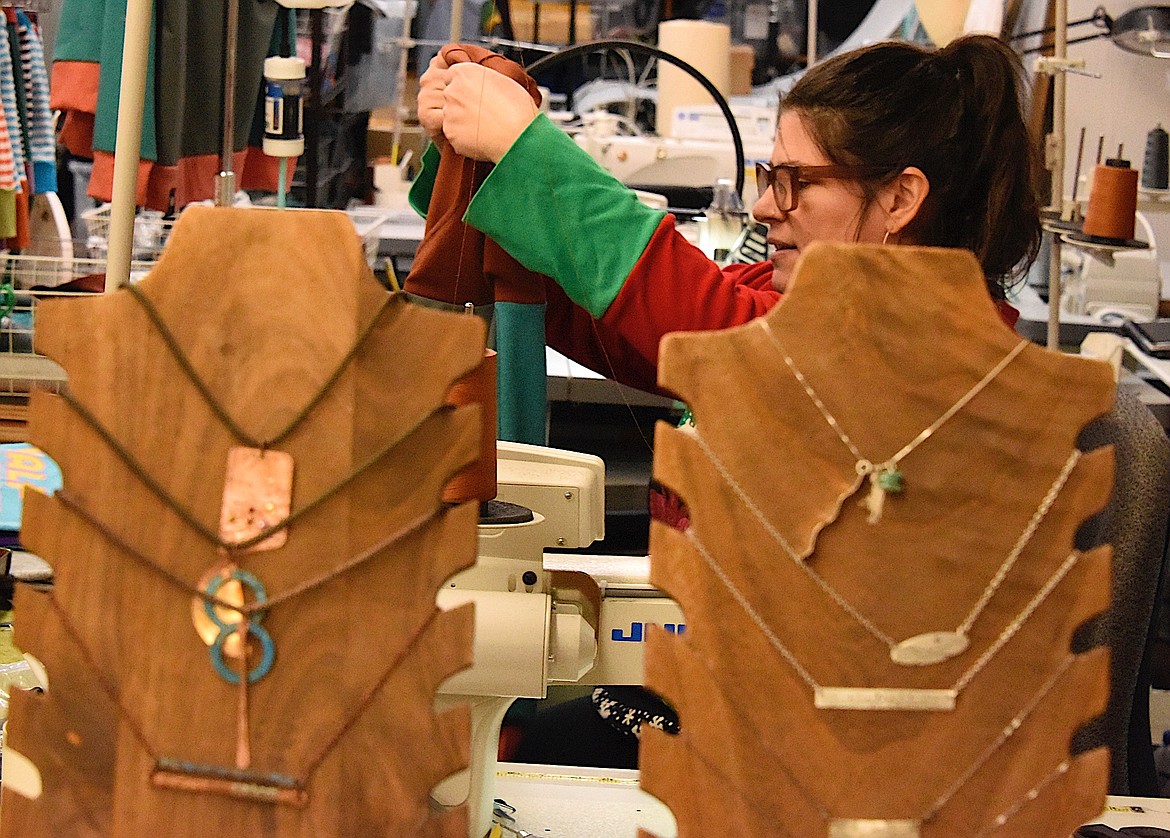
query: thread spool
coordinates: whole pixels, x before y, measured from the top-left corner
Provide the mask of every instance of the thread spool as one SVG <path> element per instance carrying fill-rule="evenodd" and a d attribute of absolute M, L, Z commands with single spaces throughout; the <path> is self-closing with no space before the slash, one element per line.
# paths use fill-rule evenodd
<path fill-rule="evenodd" d="M 658 29 L 658 45 L 660 49 L 688 63 L 705 76 L 723 96 L 729 95 L 731 69 L 730 26 L 709 21 L 676 19 L 660 23 Z M 656 129 L 659 136 L 673 136 L 674 108 L 689 105 L 712 105 L 712 98 L 696 80 L 683 70 L 665 62 L 659 62 L 657 90 Z"/>
<path fill-rule="evenodd" d="M 1163 190 L 1170 188 L 1170 167 L 1168 167 L 1168 146 L 1170 146 L 1170 137 L 1159 123 L 1155 128 L 1150 130 L 1148 134 L 1141 176 L 1141 184 L 1143 188 Z"/>
<path fill-rule="evenodd" d="M 263 140 L 263 152 L 269 156 L 285 158 L 300 156 L 304 151 L 303 120 L 303 100 L 306 78 L 305 63 L 301 58 L 273 56 L 265 59 L 263 69 L 265 80 L 265 128 Z"/>
<path fill-rule="evenodd" d="M 442 499 L 448 503 L 462 503 L 474 500 L 485 502 L 493 499 L 497 492 L 496 436 L 497 430 L 497 356 L 495 351 L 488 349 L 480 365 L 452 385 L 446 397 L 446 403 L 457 407 L 472 404 L 480 404 L 482 412 L 482 421 L 479 458 L 454 476 L 444 488 Z"/>
<path fill-rule="evenodd" d="M 1098 165 L 1095 170 L 1089 203 L 1082 231 L 1086 236 L 1122 242 L 1134 239 L 1137 198 L 1138 172 L 1130 167 L 1129 161 L 1121 158 L 1119 148 L 1119 156 L 1105 161 L 1104 165 Z"/>

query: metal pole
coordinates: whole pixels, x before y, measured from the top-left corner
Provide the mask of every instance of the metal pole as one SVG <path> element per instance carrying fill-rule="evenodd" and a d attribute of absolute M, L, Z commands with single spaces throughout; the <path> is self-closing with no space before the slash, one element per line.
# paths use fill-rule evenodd
<path fill-rule="evenodd" d="M 819 26 L 818 19 L 818 0 L 808 0 L 807 31 L 807 44 L 806 48 L 807 56 L 807 60 L 806 67 L 812 67 L 817 59 L 817 35 Z"/>
<path fill-rule="evenodd" d="M 1064 219 L 1064 173 L 1066 153 L 1065 121 L 1066 117 L 1067 76 L 1060 64 L 1067 56 L 1068 0 L 1054 0 L 1054 57 L 1057 63 L 1053 79 L 1053 126 L 1050 141 L 1050 155 L 1052 175 L 1051 205 L 1058 211 L 1060 219 Z M 1060 350 L 1059 317 L 1061 298 L 1061 241 L 1059 233 L 1053 232 L 1050 254 L 1048 290 L 1049 296 L 1048 304 L 1047 345 L 1049 349 Z"/>
<path fill-rule="evenodd" d="M 323 12 L 319 9 L 313 9 L 309 12 L 310 20 L 310 33 L 311 57 L 308 72 L 308 87 L 305 110 L 305 207 L 317 208 L 319 167 L 318 149 L 320 142 L 320 126 L 323 118 L 321 89 L 322 83 L 322 68 L 321 49 L 324 38 L 323 27 Z"/>
<path fill-rule="evenodd" d="M 128 0 L 124 35 L 115 148 L 112 199 L 108 244 L 105 290 L 111 292 L 129 281 L 136 204 L 137 180 L 141 150 L 142 126 L 152 13 L 152 0 Z"/>
<path fill-rule="evenodd" d="M 222 118 L 221 170 L 218 177 L 216 193 L 216 204 L 220 206 L 233 206 L 235 193 L 235 175 L 233 169 L 235 122 L 234 110 L 238 53 L 238 34 L 239 0 L 227 0 L 226 10 L 224 46 L 224 84 Z"/>

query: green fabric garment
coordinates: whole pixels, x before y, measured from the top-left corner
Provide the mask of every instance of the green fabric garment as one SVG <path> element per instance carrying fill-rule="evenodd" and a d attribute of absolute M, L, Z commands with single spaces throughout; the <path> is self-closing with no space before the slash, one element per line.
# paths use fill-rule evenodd
<path fill-rule="evenodd" d="M 117 118 L 120 90 L 122 54 L 127 2 L 123 0 L 68 0 L 64 8 L 71 11 L 67 16 L 64 9 L 59 31 L 71 48 L 92 50 L 93 38 L 75 37 L 65 33 L 67 20 L 71 26 L 85 27 L 98 32 L 96 57 L 79 55 L 74 60 L 99 61 L 100 75 L 97 112 L 94 130 L 94 149 L 109 152 L 115 151 Z M 154 26 L 152 21 L 146 80 L 140 157 L 145 160 L 157 161 L 155 101 L 156 97 L 155 65 L 156 59 Z M 72 57 L 57 49 L 54 57 L 60 60 Z"/>
<path fill-rule="evenodd" d="M 16 194 L 15 190 L 0 190 L 0 238 L 13 238 L 17 235 Z"/>
<path fill-rule="evenodd" d="M 25 161 L 31 170 L 32 158 L 29 135 L 29 118 L 25 87 L 23 82 L 21 69 L 24 64 L 21 57 L 19 32 L 16 23 L 7 24 L 9 48 L 14 76 L 14 86 L 20 123 L 25 128 L 20 133 L 19 141 L 21 142 Z M 24 173 L 17 175 L 23 177 Z"/>
<path fill-rule="evenodd" d="M 172 166 L 184 157 L 219 153 L 221 141 L 223 30 L 226 0 L 159 0 L 155 5 L 148 58 L 141 158 Z M 100 63 L 98 105 L 94 133 L 94 149 L 114 152 L 121 74 L 122 50 L 127 0 L 65 0 L 54 48 L 54 59 Z M 256 130 L 263 61 L 269 53 L 278 6 L 270 0 L 242 0 L 240 5 L 234 145 L 238 152 L 259 136 Z"/>
<path fill-rule="evenodd" d="M 519 303 L 497 301 L 495 305 L 496 326 L 495 335 L 498 375 L 498 439 L 536 445 L 547 445 L 547 374 L 544 349 L 545 341 L 545 304 Z"/>
<path fill-rule="evenodd" d="M 413 209 L 422 217 L 426 218 L 439 165 L 440 153 L 437 147 L 432 142 L 425 149 L 421 159 L 421 168 L 410 188 L 408 194 L 408 200 Z"/>
<path fill-rule="evenodd" d="M 184 157 L 221 153 L 222 137 L 224 22 L 227 0 L 167 0 L 156 5 L 158 87 L 158 162 L 171 166 Z M 233 145 L 236 152 L 259 143 L 260 97 L 264 58 L 278 51 L 274 42 L 278 6 L 270 0 L 240 0 L 239 12 Z"/>
<path fill-rule="evenodd" d="M 546 445 L 547 393 L 547 377 L 545 359 L 544 305 L 497 301 L 492 307 L 476 307 L 475 313 L 489 318 L 488 345 L 497 351 L 497 437 L 502 440 L 539 445 Z M 441 154 L 433 144 L 424 151 L 422 169 L 412 185 L 408 198 L 414 209 L 425 217 L 428 212 Z M 411 294 L 410 299 L 423 305 L 456 310 L 460 307 Z"/>
<path fill-rule="evenodd" d="M 525 267 L 553 278 L 572 300 L 596 317 L 604 316 L 666 214 L 639 204 L 635 194 L 602 168 L 564 132 L 542 114 L 530 124 L 488 176 L 471 202 L 464 220 L 500 244 Z"/>

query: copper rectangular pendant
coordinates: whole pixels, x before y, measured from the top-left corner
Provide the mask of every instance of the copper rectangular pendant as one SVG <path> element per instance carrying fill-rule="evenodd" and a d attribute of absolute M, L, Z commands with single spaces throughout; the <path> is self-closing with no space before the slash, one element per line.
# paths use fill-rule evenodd
<path fill-rule="evenodd" d="M 819 709 L 937 711 L 950 711 L 956 708 L 957 692 L 953 689 L 872 688 L 830 687 L 817 686 L 814 690 L 814 706 Z"/>
<path fill-rule="evenodd" d="M 829 838 L 919 838 L 920 834 L 918 820 L 843 819 L 832 819 L 829 824 Z"/>
<path fill-rule="evenodd" d="M 282 451 L 235 446 L 229 449 L 220 518 L 220 538 L 230 544 L 244 542 L 283 522 L 290 514 L 294 464 L 291 455 Z M 283 529 L 247 549 L 253 551 L 277 549 L 285 544 L 288 536 L 287 529 Z"/>

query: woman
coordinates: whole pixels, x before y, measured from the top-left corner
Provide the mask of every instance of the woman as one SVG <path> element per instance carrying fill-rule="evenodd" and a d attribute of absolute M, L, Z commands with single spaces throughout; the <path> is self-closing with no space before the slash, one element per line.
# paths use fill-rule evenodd
<path fill-rule="evenodd" d="M 802 250 L 815 240 L 897 243 L 969 248 L 979 259 L 1005 319 L 1014 324 L 1015 312 L 1004 301 L 1006 285 L 1036 256 L 1040 235 L 1034 155 L 1021 110 L 1021 65 L 1015 53 L 993 37 L 961 37 L 940 51 L 903 43 L 882 43 L 839 56 L 811 68 L 782 101 L 772 162 L 757 168 L 760 197 L 752 214 L 769 228 L 770 262 L 721 269 L 676 233 L 673 217 L 647 208 L 536 109 L 527 93 L 517 83 L 473 63 L 448 66 L 437 56 L 421 80 L 418 117 L 431 137 L 465 155 L 498 164 L 474 196 L 466 218 L 529 268 L 549 277 L 548 343 L 569 357 L 623 383 L 654 391 L 659 340 L 667 332 L 723 328 L 745 323 L 777 304 Z"/>

